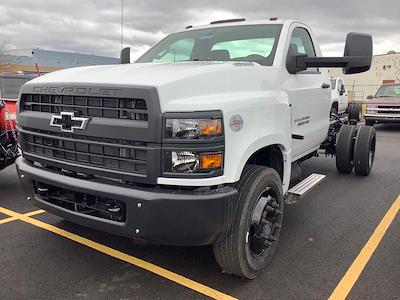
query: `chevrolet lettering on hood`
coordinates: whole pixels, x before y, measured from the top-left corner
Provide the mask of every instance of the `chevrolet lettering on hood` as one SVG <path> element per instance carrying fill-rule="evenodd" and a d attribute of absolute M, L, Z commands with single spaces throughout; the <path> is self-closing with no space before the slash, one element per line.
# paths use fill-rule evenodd
<path fill-rule="evenodd" d="M 77 95 L 89 95 L 96 96 L 94 95 L 103 96 L 116 96 L 122 89 L 108 88 L 103 88 L 81 87 L 71 87 L 65 86 L 61 87 L 55 86 L 36 86 L 32 88 L 34 93 L 54 94 Z"/>

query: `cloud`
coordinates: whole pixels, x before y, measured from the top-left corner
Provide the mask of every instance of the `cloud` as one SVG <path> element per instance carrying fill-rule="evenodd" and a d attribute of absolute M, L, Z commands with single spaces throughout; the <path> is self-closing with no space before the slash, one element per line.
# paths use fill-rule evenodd
<path fill-rule="evenodd" d="M 373 34 L 375 53 L 385 53 L 390 50 L 400 51 L 400 19 L 398 15 L 400 4 L 399 0 L 365 1 L 358 0 L 348 1 L 322 1 L 300 0 L 287 1 L 223 0 L 218 1 L 200 0 L 148 0 L 134 1 L 124 0 L 124 44 L 132 47 L 133 57 L 136 57 L 167 34 L 182 29 L 188 25 L 206 24 L 213 20 L 240 17 L 251 19 L 267 19 L 272 16 L 304 20 L 312 27 L 321 44 L 324 55 L 338 55 L 342 53 L 346 33 L 350 31 L 366 32 Z M 73 51 L 118 57 L 120 48 L 121 0 L 87 0 L 83 1 L 73 0 L 54 0 L 50 1 L 40 0 L 31 1 L 23 0 L 2 0 L 0 6 L 0 40 L 7 40 L 10 48 L 29 48 L 38 47 L 46 49 Z"/>

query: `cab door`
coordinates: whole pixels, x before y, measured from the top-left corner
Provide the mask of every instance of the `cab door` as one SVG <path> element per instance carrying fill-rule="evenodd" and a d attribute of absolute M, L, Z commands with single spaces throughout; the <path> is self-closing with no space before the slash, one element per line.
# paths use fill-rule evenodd
<path fill-rule="evenodd" d="M 330 81 L 326 71 L 315 68 L 310 68 L 295 74 L 289 74 L 288 80 L 285 84 L 291 107 L 292 148 L 292 161 L 296 160 L 317 149 L 321 143 L 325 140 L 329 125 L 329 117 L 331 96 Z M 314 58 L 317 54 L 312 38 L 308 29 L 301 26 L 294 26 L 289 39 L 287 47 L 288 51 L 287 56 L 301 54 L 305 54 Z"/>

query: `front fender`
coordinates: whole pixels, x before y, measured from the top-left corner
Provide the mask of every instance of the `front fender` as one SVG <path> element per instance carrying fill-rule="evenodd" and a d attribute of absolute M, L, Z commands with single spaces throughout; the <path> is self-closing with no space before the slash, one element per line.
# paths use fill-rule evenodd
<path fill-rule="evenodd" d="M 181 99 L 169 102 L 167 107 L 163 107 L 168 111 L 174 112 L 201 111 L 207 108 L 207 110 L 222 110 L 224 121 L 225 142 L 224 175 L 219 177 L 198 179 L 159 178 L 157 183 L 171 185 L 204 186 L 224 184 L 230 184 L 239 181 L 244 166 L 253 153 L 269 145 L 280 145 L 285 160 L 284 172 L 285 170 L 284 184 L 287 184 L 290 173 L 291 125 L 291 113 L 289 104 L 287 94 L 281 91 L 271 90 L 264 90 L 266 91 L 219 94 L 205 97 L 195 97 L 187 99 Z M 239 116 L 244 121 L 239 131 L 231 126 L 231 119 Z"/>
<path fill-rule="evenodd" d="M 278 146 L 281 151 L 283 158 L 284 175 L 283 178 L 283 189 L 285 193 L 288 188 L 290 180 L 291 172 L 291 157 L 290 148 L 282 144 L 285 137 L 281 135 L 274 135 L 272 136 L 266 136 L 256 141 L 247 148 L 236 168 L 234 178 L 234 182 L 238 181 L 246 164 L 252 155 L 262 149 L 269 146 Z"/>

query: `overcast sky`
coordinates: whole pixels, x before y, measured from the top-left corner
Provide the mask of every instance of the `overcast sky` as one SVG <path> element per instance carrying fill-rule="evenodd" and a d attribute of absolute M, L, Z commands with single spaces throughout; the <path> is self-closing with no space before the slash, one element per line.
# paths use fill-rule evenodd
<path fill-rule="evenodd" d="M 249 20 L 264 19 L 272 17 L 300 19 L 311 25 L 321 44 L 324 56 L 342 55 L 346 33 L 350 31 L 366 32 L 374 36 L 374 54 L 381 54 L 391 50 L 400 51 L 400 0 L 384 0 L 376 1 L 364 0 L 330 1 L 296 0 L 289 1 L 221 0 L 210 1 L 206 0 L 124 0 L 124 46 L 132 46 L 132 53 L 135 58 L 167 34 L 181 29 L 188 25 L 199 25 L 208 23 L 213 20 L 240 17 L 244 17 Z M 38 48 L 79 52 L 118 57 L 120 48 L 121 0 L 0 0 L 0 41 L 7 40 L 9 48 Z"/>

